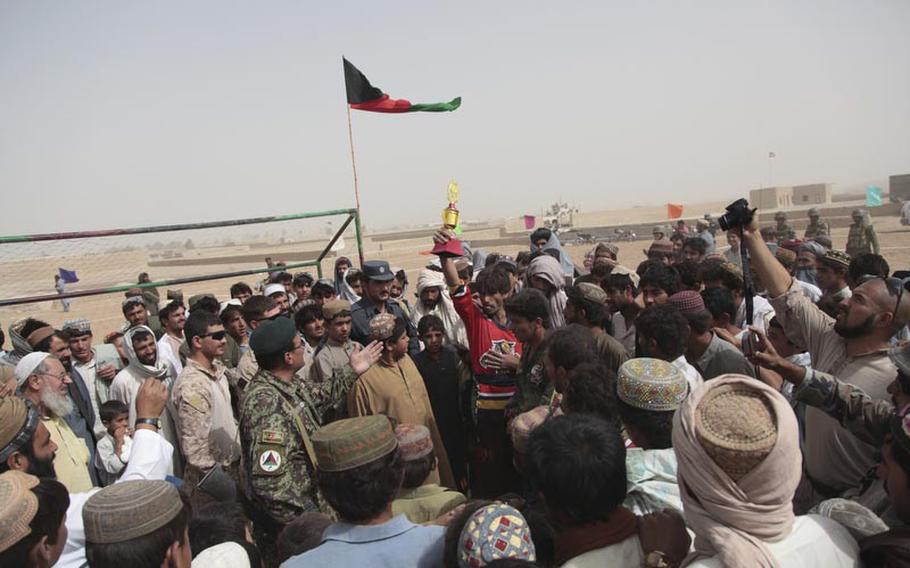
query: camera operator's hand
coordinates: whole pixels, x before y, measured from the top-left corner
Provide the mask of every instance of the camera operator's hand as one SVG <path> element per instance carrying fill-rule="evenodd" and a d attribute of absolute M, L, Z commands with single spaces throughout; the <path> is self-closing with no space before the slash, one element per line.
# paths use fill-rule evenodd
<path fill-rule="evenodd" d="M 757 348 L 754 354 L 748 358 L 752 364 L 773 371 L 781 376 L 785 380 L 797 386 L 801 383 L 805 375 L 805 368 L 789 361 L 785 358 L 779 355 L 763 333 L 753 326 L 749 328 L 754 335 L 757 341 Z"/>

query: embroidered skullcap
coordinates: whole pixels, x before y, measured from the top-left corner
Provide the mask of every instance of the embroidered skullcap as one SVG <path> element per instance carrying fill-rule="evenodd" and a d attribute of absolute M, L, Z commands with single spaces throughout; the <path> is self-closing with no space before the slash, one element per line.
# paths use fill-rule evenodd
<path fill-rule="evenodd" d="M 512 558 L 530 561 L 536 561 L 535 547 L 531 537 L 531 532 L 527 522 L 520 512 L 511 506 L 503 503 L 493 503 L 476 511 L 468 520 L 461 533 L 458 543 L 458 568 L 475 568 L 484 566 L 497 559 Z"/>
<path fill-rule="evenodd" d="M 177 489 L 173 484 L 163 480 L 134 480 L 120 482 L 102 489 L 87 499 L 82 512 L 86 541 L 95 544 L 108 544 L 122 542 L 153 533 L 174 519 L 182 511 L 184 506 Z"/>
<path fill-rule="evenodd" d="M 124 308 L 131 304 L 140 304 L 144 305 L 143 298 L 139 295 L 128 295 L 122 302 L 122 308 Z"/>
<path fill-rule="evenodd" d="M 636 272 L 626 267 L 621 265 L 616 265 L 610 273 L 613 274 L 625 275 L 629 277 L 633 285 L 637 288 L 640 282 L 640 275 Z"/>
<path fill-rule="evenodd" d="M 595 249 L 595 256 L 600 250 L 605 250 L 610 253 L 611 253 L 614 258 L 618 255 L 619 250 L 618 246 L 613 243 L 599 243 Z"/>
<path fill-rule="evenodd" d="M 325 320 L 333 320 L 337 315 L 342 315 L 347 311 L 347 315 L 351 315 L 351 311 L 352 307 L 349 301 L 343 300 L 332 300 L 325 303 L 322 308 L 322 313 Z"/>
<path fill-rule="evenodd" d="M 392 314 L 387 312 L 385 313 L 378 314 L 371 319 L 369 326 L 372 339 L 382 341 L 391 337 L 396 323 L 396 317 Z"/>
<path fill-rule="evenodd" d="M 32 439 L 40 419 L 38 412 L 31 403 L 19 397 L 11 396 L 0 399 L 0 461 L 5 461 L 13 452 L 18 451 Z"/>
<path fill-rule="evenodd" d="M 22 358 L 16 366 L 15 373 L 17 381 L 17 385 L 20 386 L 25 383 L 29 376 L 33 374 L 35 370 L 44 360 L 50 356 L 49 353 L 43 352 L 32 352 Z"/>
<path fill-rule="evenodd" d="M 584 299 L 585 299 L 596 304 L 605 305 L 608 299 L 606 292 L 599 286 L 595 284 L 587 282 L 583 282 L 575 285 L 575 287 Z"/>
<path fill-rule="evenodd" d="M 833 265 L 846 268 L 849 267 L 852 258 L 845 252 L 831 249 L 825 253 L 821 260 L 828 265 Z"/>
<path fill-rule="evenodd" d="M 74 335 L 82 335 L 92 333 L 90 321 L 85 318 L 68 319 L 64 323 L 62 329 Z"/>
<path fill-rule="evenodd" d="M 665 239 L 661 239 L 652 242 L 649 248 L 645 253 L 649 256 L 654 254 L 669 255 L 673 254 L 673 245 L 671 241 Z"/>
<path fill-rule="evenodd" d="M 697 292 L 690 290 L 685 290 L 676 293 L 669 297 L 669 303 L 677 308 L 682 314 L 696 314 L 704 312 L 706 309 L 702 296 Z"/>
<path fill-rule="evenodd" d="M 273 294 L 281 293 L 286 295 L 287 293 L 286 289 L 284 285 L 280 283 L 272 283 L 265 286 L 263 293 L 263 295 L 269 297 Z"/>
<path fill-rule="evenodd" d="M 695 416 L 695 432 L 700 444 L 717 465 L 734 481 L 738 481 L 764 460 L 775 446 L 777 439 L 777 428 L 774 410 L 761 392 L 741 383 L 720 385 L 706 393 L 697 406 Z"/>
<path fill-rule="evenodd" d="M 10 470 L 0 475 L 0 553 L 16 544 L 31 533 L 30 523 L 34 518 L 39 508 L 38 497 L 30 490 L 39 484 L 39 478 L 16 470 Z"/>
<path fill-rule="evenodd" d="M 43 326 L 31 332 L 26 339 L 30 346 L 33 348 L 55 333 L 55 329 L 50 326 Z"/>
<path fill-rule="evenodd" d="M 433 445 L 429 429 L 426 426 L 413 424 L 399 424 L 395 429 L 395 434 L 398 444 L 401 457 L 403 461 L 415 461 L 433 452 Z"/>
<path fill-rule="evenodd" d="M 671 363 L 653 358 L 636 358 L 627 361 L 620 366 L 617 375 L 617 396 L 624 403 L 635 408 L 649 411 L 662 412 L 676 411 L 688 395 L 688 384 L 682 372 Z"/>
<path fill-rule="evenodd" d="M 388 418 L 382 414 L 338 420 L 322 427 L 311 438 L 320 471 L 335 472 L 350 470 L 372 462 L 396 450 L 398 446 L 396 438 Z"/>

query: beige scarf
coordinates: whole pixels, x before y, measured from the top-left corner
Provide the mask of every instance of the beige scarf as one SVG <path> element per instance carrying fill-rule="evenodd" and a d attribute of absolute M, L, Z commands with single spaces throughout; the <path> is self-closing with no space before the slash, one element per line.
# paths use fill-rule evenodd
<path fill-rule="evenodd" d="M 678 480 L 687 524 L 695 534 L 695 551 L 686 558 L 684 566 L 700 557 L 717 556 L 723 565 L 732 568 L 779 567 L 778 563 L 763 542 L 778 542 L 791 534 L 794 518 L 792 499 L 801 475 L 801 454 L 799 449 L 797 421 L 792 409 L 780 393 L 753 379 L 742 375 L 728 374 L 713 379 L 691 393 L 674 417 L 672 440 L 678 461 Z M 765 396 L 776 414 L 778 434 L 777 441 L 770 454 L 754 469 L 735 483 L 707 454 L 697 439 L 695 429 L 695 411 L 700 401 L 709 390 L 722 385 L 744 383 Z"/>

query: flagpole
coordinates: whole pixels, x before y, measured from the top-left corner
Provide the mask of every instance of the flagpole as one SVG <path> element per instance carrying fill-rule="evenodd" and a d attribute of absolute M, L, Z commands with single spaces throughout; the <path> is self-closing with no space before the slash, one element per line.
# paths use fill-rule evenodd
<path fill-rule="evenodd" d="M 352 124 L 350 104 L 346 104 L 350 148 L 354 187 L 356 208 L 358 216 L 362 221 L 360 201 L 358 178 L 357 174 L 354 148 L 352 130 Z M 359 258 L 361 267 L 363 266 L 364 261 L 362 247 L 358 247 Z"/>

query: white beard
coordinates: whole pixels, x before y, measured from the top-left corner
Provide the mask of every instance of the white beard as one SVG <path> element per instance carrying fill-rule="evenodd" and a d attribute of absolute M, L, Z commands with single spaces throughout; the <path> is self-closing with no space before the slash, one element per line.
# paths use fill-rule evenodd
<path fill-rule="evenodd" d="M 42 403 L 46 410 L 52 415 L 59 418 L 63 418 L 74 412 L 75 408 L 73 403 L 68 396 L 55 393 L 47 389 L 42 389 L 40 397 Z"/>

